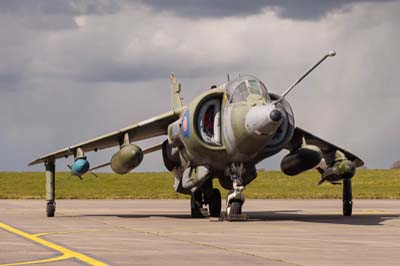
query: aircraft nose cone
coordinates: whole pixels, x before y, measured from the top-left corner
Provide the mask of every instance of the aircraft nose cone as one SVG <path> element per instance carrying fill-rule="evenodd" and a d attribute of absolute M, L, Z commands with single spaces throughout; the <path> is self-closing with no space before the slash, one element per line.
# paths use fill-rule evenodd
<path fill-rule="evenodd" d="M 280 121 L 282 117 L 282 113 L 280 111 L 275 109 L 276 110 L 271 111 L 270 115 L 270 119 L 275 122 L 276 122 Z"/>
<path fill-rule="evenodd" d="M 274 134 L 281 124 L 284 117 L 284 113 L 280 110 L 275 108 L 275 106 L 271 105 L 259 105 L 250 109 L 246 115 L 245 124 L 248 133 L 258 135 L 266 135 L 270 136 Z"/>

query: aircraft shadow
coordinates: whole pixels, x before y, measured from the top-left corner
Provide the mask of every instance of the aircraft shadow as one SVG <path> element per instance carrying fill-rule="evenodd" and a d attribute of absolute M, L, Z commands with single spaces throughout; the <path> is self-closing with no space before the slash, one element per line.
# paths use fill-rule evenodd
<path fill-rule="evenodd" d="M 248 220 L 245 222 L 257 222 L 280 221 L 290 221 L 312 223 L 338 224 L 353 225 L 383 225 L 383 222 L 388 220 L 400 218 L 400 214 L 355 214 L 350 217 L 344 217 L 339 214 L 311 214 L 299 213 L 299 210 L 280 210 L 276 211 L 267 211 L 245 212 L 248 216 Z M 168 214 L 146 213 L 139 213 L 137 214 L 91 214 L 83 215 L 81 216 L 102 217 L 108 217 L 131 218 L 131 219 L 138 218 L 160 217 L 176 219 L 199 219 L 197 218 L 193 218 L 188 214 Z M 199 218 L 202 219 L 209 219 L 207 218 Z"/>
<path fill-rule="evenodd" d="M 384 222 L 388 220 L 400 218 L 400 214 L 354 214 L 350 217 L 345 217 L 340 214 L 314 214 L 296 213 L 291 213 L 276 211 L 260 211 L 258 212 L 248 212 L 249 221 L 292 221 L 312 223 L 340 224 L 351 225 L 383 225 L 383 221 Z"/>

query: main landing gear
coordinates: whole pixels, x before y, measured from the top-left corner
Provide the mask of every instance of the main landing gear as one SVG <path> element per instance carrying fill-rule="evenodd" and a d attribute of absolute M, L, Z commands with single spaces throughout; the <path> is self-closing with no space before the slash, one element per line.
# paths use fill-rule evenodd
<path fill-rule="evenodd" d="M 208 205 L 208 212 L 211 217 L 217 217 L 231 221 L 240 221 L 247 220 L 247 215 L 242 213 L 242 206 L 245 202 L 245 198 L 243 192 L 244 188 L 243 181 L 244 168 L 243 163 L 233 163 L 230 167 L 228 173 L 231 179 L 233 190 L 231 190 L 227 198 L 226 205 L 226 217 L 221 217 L 221 192 L 217 189 L 213 188 L 211 177 L 199 188 L 198 188 L 191 193 L 191 214 L 193 218 L 201 218 L 207 215 L 207 209 L 203 208 L 203 205 Z"/>
<path fill-rule="evenodd" d="M 210 217 L 220 217 L 221 211 L 221 195 L 220 191 L 212 186 L 212 180 L 210 177 L 202 187 L 201 189 L 197 189 L 191 193 L 191 214 L 192 218 L 202 218 L 207 216 L 207 209 L 202 207 L 204 205 L 208 205 L 208 212 Z"/>

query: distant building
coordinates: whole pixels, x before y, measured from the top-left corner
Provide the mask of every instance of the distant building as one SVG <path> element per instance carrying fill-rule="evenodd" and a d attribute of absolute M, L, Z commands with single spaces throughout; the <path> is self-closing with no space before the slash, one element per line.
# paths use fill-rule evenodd
<path fill-rule="evenodd" d="M 392 165 L 391 168 L 392 169 L 400 169 L 400 160 L 395 161 Z"/>

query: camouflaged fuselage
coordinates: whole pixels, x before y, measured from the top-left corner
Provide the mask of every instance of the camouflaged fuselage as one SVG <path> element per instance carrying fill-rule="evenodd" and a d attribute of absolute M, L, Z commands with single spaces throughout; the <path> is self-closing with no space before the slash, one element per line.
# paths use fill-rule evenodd
<path fill-rule="evenodd" d="M 215 89 L 208 90 L 194 99 L 182 112 L 180 120 L 180 138 L 184 147 L 181 151 L 184 158 L 190 162 L 191 166 L 200 165 L 205 165 L 215 171 L 222 171 L 233 162 L 251 163 L 255 159 L 268 141 L 273 135 L 258 135 L 249 133 L 246 127 L 246 116 L 250 110 L 256 106 L 265 106 L 271 103 L 270 99 L 264 97 L 260 95 L 249 95 L 246 101 L 237 102 L 233 103 L 229 101 L 226 90 L 225 84 Z M 207 143 L 202 139 L 198 129 L 199 125 L 198 117 L 199 109 L 203 104 L 213 99 L 217 99 L 221 101 L 220 129 L 221 137 L 221 141 L 220 145 L 211 144 Z"/>

